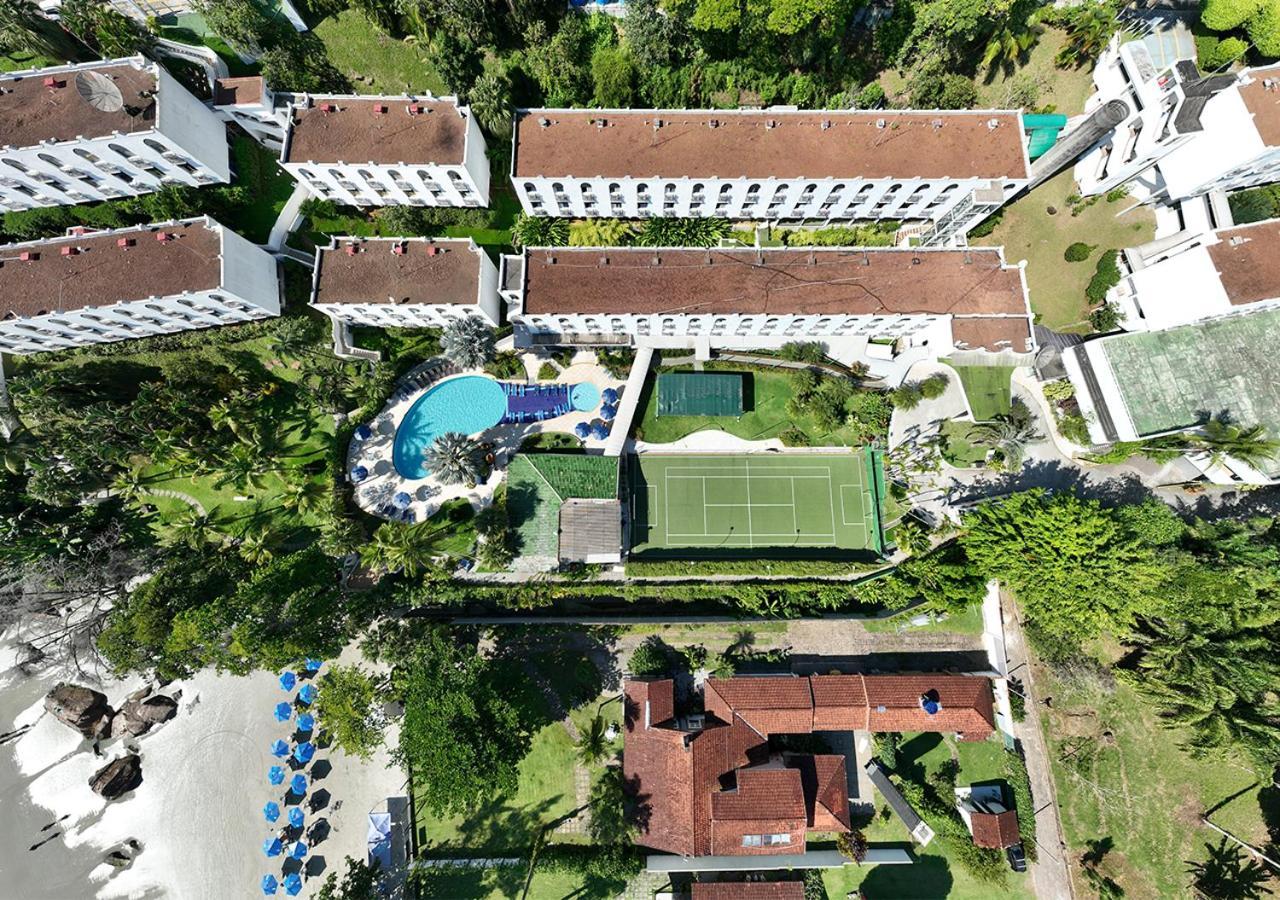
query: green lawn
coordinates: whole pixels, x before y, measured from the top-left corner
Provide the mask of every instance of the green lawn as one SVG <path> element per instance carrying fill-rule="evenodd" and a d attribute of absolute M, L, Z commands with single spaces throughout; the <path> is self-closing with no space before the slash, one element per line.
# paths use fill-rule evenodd
<path fill-rule="evenodd" d="M 982 633 L 983 628 L 981 610 L 980 606 L 974 605 L 958 615 L 953 614 L 944 620 L 931 622 L 922 626 L 912 626 L 907 623 L 909 619 L 919 613 L 915 611 L 909 611 L 891 617 L 865 620 L 863 624 L 867 631 L 876 633 L 901 632 L 908 634 L 943 633 L 976 635 Z"/>
<path fill-rule="evenodd" d="M 325 19 L 313 29 L 313 33 L 324 43 L 330 59 L 336 68 L 350 79 L 356 92 L 367 94 L 419 94 L 429 92 L 439 96 L 449 93 L 446 86 L 429 62 L 424 48 L 384 34 L 361 13 L 353 9 L 345 9 L 337 15 Z"/>
<path fill-rule="evenodd" d="M 251 241 L 261 244 L 266 242 L 280 212 L 294 190 L 295 182 L 277 163 L 277 154 L 244 135 L 237 135 L 232 138 L 232 156 L 236 177 L 234 183 L 244 188 L 248 195 L 248 201 L 223 223 Z"/>
<path fill-rule="evenodd" d="M 1026 272 L 1031 304 L 1037 322 L 1053 329 L 1084 333 L 1091 330 L 1087 320 L 1090 306 L 1084 293 L 1100 254 L 1107 249 L 1121 249 L 1146 242 L 1154 238 L 1154 215 L 1144 207 L 1116 216 L 1134 202 L 1129 197 L 1110 202 L 1102 198 L 1073 218 L 1066 200 L 1076 189 L 1070 168 L 1005 208 L 1003 219 L 989 237 L 970 239 L 974 246 L 1004 246 L 1006 258 L 1013 263 L 1026 258 L 1028 264 Z M 1080 241 L 1096 248 L 1087 261 L 1070 263 L 1062 257 L 1068 245 Z M 1057 211 L 1052 215 L 1047 211 L 1051 207 Z"/>
<path fill-rule="evenodd" d="M 941 448 L 944 459 L 953 466 L 964 468 L 978 467 L 984 465 L 988 454 L 988 448 L 976 444 L 971 441 L 971 433 L 976 425 L 966 421 L 948 420 L 942 424 L 941 433 L 944 440 Z"/>
<path fill-rule="evenodd" d="M 976 421 L 986 421 L 1009 412 L 1011 407 L 1011 377 L 1015 367 L 1008 366 L 981 366 L 948 364 L 957 372 Z"/>
<path fill-rule="evenodd" d="M 0 72 L 11 72 L 60 65 L 61 61 L 38 54 L 15 51 L 11 53 L 0 53 Z"/>
<path fill-rule="evenodd" d="M 636 438 L 652 443 L 670 443 L 697 431 L 716 429 L 750 440 L 763 440 L 776 437 L 787 428 L 794 427 L 805 432 L 814 446 L 855 446 L 863 442 L 852 428 L 844 427 L 829 432 L 819 428 L 810 415 L 792 416 L 787 409 L 787 402 L 794 394 L 789 374 L 777 371 L 726 366 L 728 370 L 748 372 L 752 386 L 746 390 L 746 412 L 740 417 L 674 416 L 658 416 L 654 376 L 648 378 L 642 399 L 643 413 L 635 433 Z"/>
<path fill-rule="evenodd" d="M 431 880 L 434 896 L 478 900 L 509 900 L 516 897 L 523 897 L 527 900 L 612 900 L 616 891 L 594 889 L 585 877 L 576 874 L 537 872 L 531 880 L 527 894 L 522 894 L 526 870 L 524 866 L 487 870 L 473 869 L 455 870 Z"/>
<path fill-rule="evenodd" d="M 1052 696 L 1052 707 L 1047 713 L 1049 746 L 1066 840 L 1076 858 L 1098 840 L 1110 847 L 1098 868 L 1121 885 L 1126 899 L 1139 900 L 1190 895 L 1185 860 L 1205 858 L 1205 842 L 1218 843 L 1217 834 L 1199 824 L 1200 815 L 1209 810 L 1211 821 L 1256 845 L 1268 844 L 1266 821 L 1280 821 L 1280 790 L 1264 795 L 1260 789 L 1267 783 L 1237 757 L 1194 759 L 1178 746 L 1184 735 L 1164 727 L 1131 688 L 1120 682 L 1111 690 L 1041 675 L 1040 694 Z M 1078 880 L 1077 891 L 1084 897 L 1088 891 Z"/>

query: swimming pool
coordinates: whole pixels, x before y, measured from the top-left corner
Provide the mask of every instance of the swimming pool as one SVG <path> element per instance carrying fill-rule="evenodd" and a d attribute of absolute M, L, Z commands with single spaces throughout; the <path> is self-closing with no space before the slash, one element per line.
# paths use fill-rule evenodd
<path fill-rule="evenodd" d="M 449 432 L 458 432 L 469 435 L 483 431 L 499 423 L 507 413 L 507 397 L 501 385 L 493 379 L 477 375 L 469 375 L 447 380 L 432 387 L 417 400 L 405 415 L 394 436 L 393 463 L 398 473 L 404 478 L 423 479 L 430 475 L 423 462 L 423 452 L 440 435 Z"/>

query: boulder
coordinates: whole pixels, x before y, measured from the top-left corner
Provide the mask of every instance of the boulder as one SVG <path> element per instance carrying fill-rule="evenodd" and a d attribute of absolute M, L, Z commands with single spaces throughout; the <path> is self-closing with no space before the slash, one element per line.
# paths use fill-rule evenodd
<path fill-rule="evenodd" d="M 112 735 L 116 734 L 119 728 L 131 735 L 138 736 L 146 733 L 154 726 L 167 721 L 176 715 L 178 704 L 173 698 L 163 695 L 153 695 L 141 700 L 131 698 L 125 702 L 118 713 L 112 727 Z M 122 726 L 117 723 L 123 718 Z"/>
<path fill-rule="evenodd" d="M 91 790 L 109 800 L 113 800 L 137 788 L 142 782 L 141 760 L 139 756 L 131 754 L 114 760 L 93 774 L 89 782 Z"/>
<path fill-rule="evenodd" d="M 100 738 L 109 733 L 113 712 L 104 694 L 83 686 L 66 683 L 60 683 L 45 696 L 45 709 L 57 719 L 90 739 Z"/>

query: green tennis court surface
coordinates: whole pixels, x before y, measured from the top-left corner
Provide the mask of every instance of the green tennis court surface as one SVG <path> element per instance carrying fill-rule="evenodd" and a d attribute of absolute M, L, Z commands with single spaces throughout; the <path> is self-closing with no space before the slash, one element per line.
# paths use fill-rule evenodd
<path fill-rule="evenodd" d="M 845 454 L 767 454 L 678 456 L 643 454 L 630 457 L 632 547 L 636 553 L 652 550 L 744 551 L 759 548 L 809 548 L 882 551 L 879 497 L 884 478 L 876 473 L 881 463 L 879 454 L 866 449 Z"/>

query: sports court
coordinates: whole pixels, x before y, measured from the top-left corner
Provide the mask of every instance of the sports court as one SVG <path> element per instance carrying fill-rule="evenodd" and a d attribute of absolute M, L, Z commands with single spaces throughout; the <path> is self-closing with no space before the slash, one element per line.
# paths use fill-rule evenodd
<path fill-rule="evenodd" d="M 742 551 L 757 548 L 803 548 L 882 551 L 880 496 L 884 496 L 880 452 L 866 448 L 849 453 L 807 454 L 666 455 L 649 453 L 630 456 L 629 482 L 631 501 L 632 543 L 633 551 L 660 550 Z"/>

